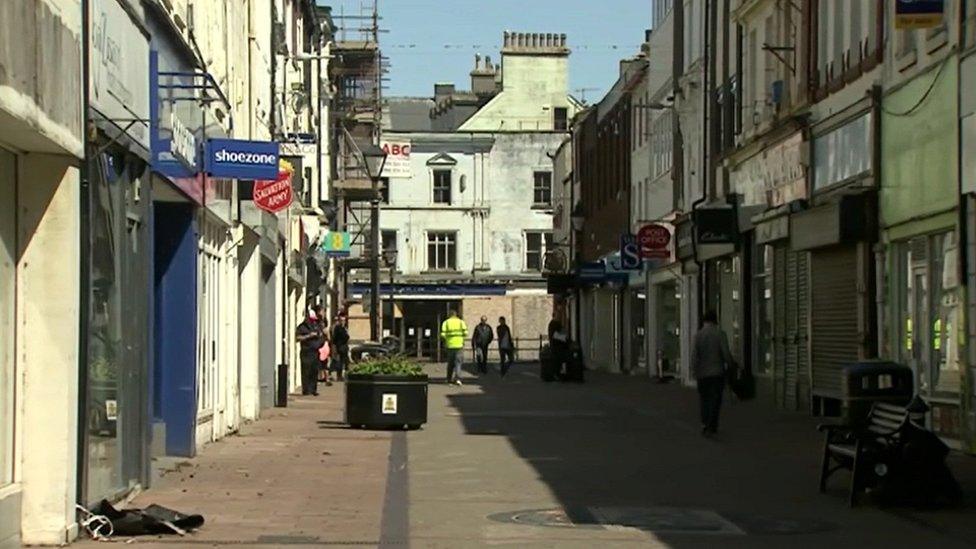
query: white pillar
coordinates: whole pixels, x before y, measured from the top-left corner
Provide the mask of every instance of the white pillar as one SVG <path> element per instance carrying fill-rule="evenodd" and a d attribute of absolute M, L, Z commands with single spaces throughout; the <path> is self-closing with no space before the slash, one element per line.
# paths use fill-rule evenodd
<path fill-rule="evenodd" d="M 80 211 L 79 173 L 73 158 L 42 154 L 27 154 L 20 157 L 18 190 L 19 234 L 17 337 L 18 406 L 17 457 L 20 464 L 17 480 L 23 487 L 21 532 L 23 544 L 63 544 L 76 537 L 75 512 L 77 474 L 79 325 L 80 292 L 80 257 L 79 253 Z"/>

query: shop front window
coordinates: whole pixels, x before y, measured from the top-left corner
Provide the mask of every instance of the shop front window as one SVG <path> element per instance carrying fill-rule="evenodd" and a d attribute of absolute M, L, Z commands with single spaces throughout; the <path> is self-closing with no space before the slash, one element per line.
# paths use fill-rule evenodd
<path fill-rule="evenodd" d="M 681 301 L 680 287 L 678 281 L 672 281 L 657 286 L 657 322 L 658 330 L 657 339 L 659 368 L 662 374 L 676 375 L 681 361 L 680 347 L 681 341 L 680 307 Z"/>
<path fill-rule="evenodd" d="M 899 360 L 913 367 L 917 376 L 919 392 L 925 397 L 954 399 L 961 392 L 961 382 L 959 358 L 959 336 L 960 304 L 956 237 L 953 231 L 896 243 L 896 278 L 894 282 L 898 287 L 896 303 L 897 311 L 893 318 L 899 323 L 895 332 Z"/>
<path fill-rule="evenodd" d="M 773 317 L 773 278 L 772 274 L 773 258 L 773 246 L 766 245 L 757 248 L 754 258 L 755 264 L 753 268 L 754 329 L 755 339 L 754 345 L 753 370 L 755 375 L 764 376 L 772 375 L 773 369 L 774 336 Z"/>
<path fill-rule="evenodd" d="M 103 155 L 93 161 L 95 176 L 91 186 L 91 244 L 90 275 L 91 279 L 88 367 L 87 435 L 88 462 L 87 479 L 88 499 L 92 501 L 115 494 L 124 488 L 122 469 L 122 433 L 119 420 L 124 411 L 120 407 L 120 384 L 122 376 L 122 326 L 120 261 L 118 256 L 120 239 L 119 214 L 122 207 L 118 192 L 114 192 L 118 177 L 113 158 Z"/>
<path fill-rule="evenodd" d="M 932 237 L 931 248 L 934 254 L 931 297 L 932 323 L 931 375 L 929 380 L 933 396 L 953 396 L 959 394 L 961 386 L 958 343 L 960 302 L 959 298 L 956 253 L 957 247 L 954 233 L 950 232 Z"/>

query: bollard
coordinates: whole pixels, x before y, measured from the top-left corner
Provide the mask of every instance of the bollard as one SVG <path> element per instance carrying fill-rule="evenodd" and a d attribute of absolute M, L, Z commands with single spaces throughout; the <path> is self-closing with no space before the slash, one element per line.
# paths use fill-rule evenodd
<path fill-rule="evenodd" d="M 277 407 L 287 407 L 289 387 L 289 366 L 286 362 L 277 366 L 277 391 L 275 405 Z"/>

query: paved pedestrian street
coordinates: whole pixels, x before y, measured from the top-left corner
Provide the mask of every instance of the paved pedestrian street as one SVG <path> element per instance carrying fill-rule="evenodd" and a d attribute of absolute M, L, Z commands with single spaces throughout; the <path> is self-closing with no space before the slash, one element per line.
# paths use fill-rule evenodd
<path fill-rule="evenodd" d="M 206 516 L 206 526 L 187 538 L 141 538 L 131 542 L 142 547 L 204 546 L 295 547 L 360 546 L 442 548 L 475 547 L 743 547 L 931 547 L 950 548 L 976 545 L 976 528 L 970 519 L 976 485 L 972 458 L 955 456 L 952 464 L 970 499 L 966 509 L 947 511 L 882 510 L 870 505 L 848 508 L 845 476 L 837 475 L 827 496 L 816 492 L 821 444 L 815 418 L 779 412 L 762 400 L 728 403 L 718 437 L 709 440 L 698 433 L 696 393 L 692 389 L 624 375 L 590 374 L 587 384 L 541 383 L 534 365 L 518 365 L 504 381 L 494 372 L 480 380 L 467 373 L 463 388 L 440 383 L 444 367 L 428 367 L 437 378 L 430 388 L 428 424 L 419 432 L 350 430 L 342 422 L 342 385 L 324 388 L 320 397 L 294 397 L 287 409 L 275 409 L 237 435 L 207 446 L 199 457 L 179 466 L 131 503 L 135 506 L 157 503 Z"/>

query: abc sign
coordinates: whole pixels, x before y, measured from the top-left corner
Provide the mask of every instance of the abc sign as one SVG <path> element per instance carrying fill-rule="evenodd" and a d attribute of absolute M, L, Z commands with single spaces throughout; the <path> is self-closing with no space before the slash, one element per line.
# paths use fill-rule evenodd
<path fill-rule="evenodd" d="M 385 153 L 391 156 L 399 156 L 410 157 L 411 147 L 409 143 L 405 144 L 397 143 L 385 143 L 382 147 Z"/>
<path fill-rule="evenodd" d="M 670 257 L 669 245 L 671 241 L 671 232 L 666 226 L 658 224 L 650 224 L 641 228 L 637 236 L 641 257 L 646 259 L 651 258 L 665 259 Z"/>

